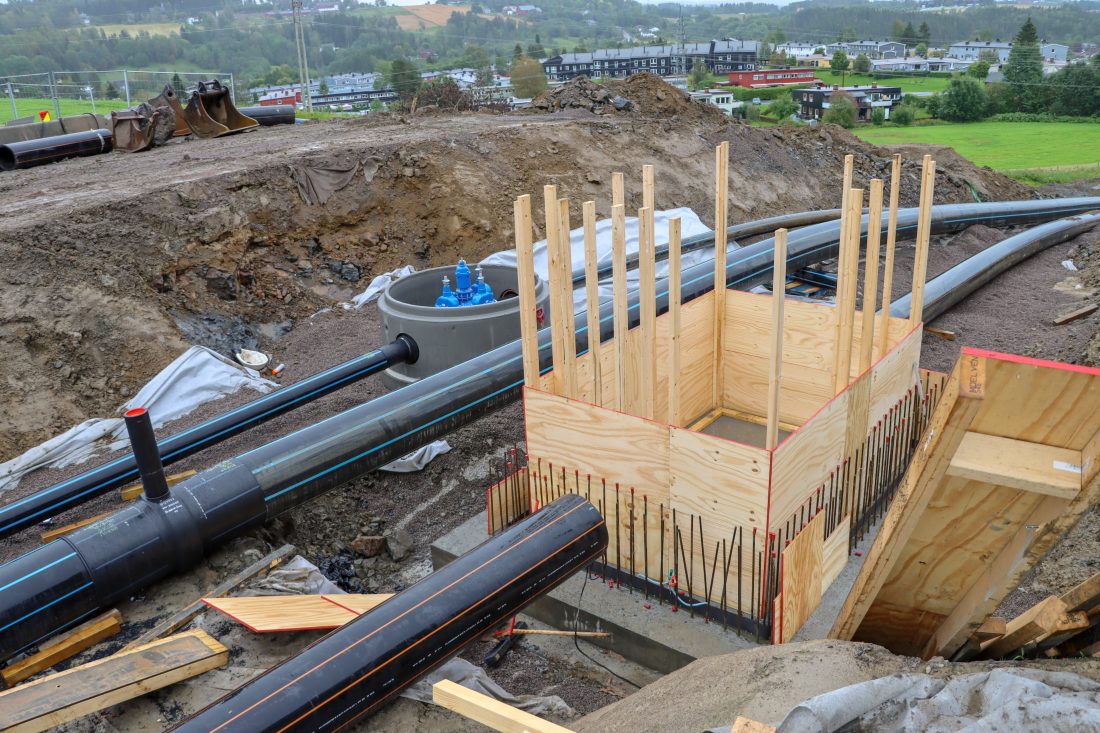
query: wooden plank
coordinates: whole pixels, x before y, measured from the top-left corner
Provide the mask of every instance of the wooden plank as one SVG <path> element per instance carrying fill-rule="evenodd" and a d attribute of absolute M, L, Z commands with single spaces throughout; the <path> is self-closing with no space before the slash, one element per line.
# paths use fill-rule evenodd
<path fill-rule="evenodd" d="M 99 513 L 90 517 L 59 527 L 50 530 L 41 534 L 41 539 L 43 543 L 48 543 L 59 537 L 69 534 L 81 528 L 92 524 L 109 515 L 114 513 L 114 510 L 106 512 Z"/>
<path fill-rule="evenodd" d="M 203 598 L 204 603 L 236 621 L 255 633 L 262 633 L 330 629 L 338 627 L 354 619 L 358 614 L 327 600 L 321 595 L 297 595 L 291 596 L 280 595 L 276 596 L 249 596 L 222 598 Z"/>
<path fill-rule="evenodd" d="M 904 338 L 894 345 L 891 350 L 872 367 L 870 404 L 868 412 L 870 419 L 876 420 L 899 401 L 918 381 L 917 371 L 921 353 L 921 333 L 919 329 L 910 329 Z"/>
<path fill-rule="evenodd" d="M 1015 651 L 1042 635 L 1054 630 L 1067 612 L 1066 603 L 1056 596 L 1050 596 L 1007 623 L 1004 635 L 988 642 L 982 649 L 982 656 L 989 658 L 997 658 Z"/>
<path fill-rule="evenodd" d="M 685 512 L 704 517 L 717 536 L 728 537 L 738 526 L 750 531 L 764 529 L 768 505 L 769 453 L 764 449 L 678 428 L 672 428 L 670 432 L 669 468 L 671 479 L 671 507 L 679 513 Z"/>
<path fill-rule="evenodd" d="M 931 227 L 931 213 L 933 201 L 935 178 L 935 164 L 930 155 L 925 155 L 923 159 L 921 182 L 920 201 L 916 239 L 916 249 L 913 269 L 912 294 L 909 323 L 915 326 L 923 320 L 924 291 L 927 277 L 927 268 Z"/>
<path fill-rule="evenodd" d="M 1081 487 L 1081 452 L 1001 437 L 968 432 L 950 462 L 949 475 L 1072 500 Z"/>
<path fill-rule="evenodd" d="M 564 369 L 562 375 L 562 386 L 565 396 L 575 398 L 577 394 L 575 315 L 572 274 L 573 270 L 572 253 L 570 234 L 570 218 L 569 199 L 558 199 L 559 222 L 557 236 L 558 258 L 558 284 L 562 308 L 556 319 L 556 323 L 560 328 Z"/>
<path fill-rule="evenodd" d="M 741 716 L 738 716 L 732 724 L 730 733 L 775 733 L 776 727 Z"/>
<path fill-rule="evenodd" d="M 947 341 L 953 341 L 957 340 L 957 335 L 955 332 L 931 326 L 924 326 L 922 330 L 926 333 L 937 336 Z"/>
<path fill-rule="evenodd" d="M 901 165 L 902 160 L 900 154 L 894 154 L 891 165 L 891 177 L 887 234 L 881 303 L 886 304 L 891 303 L 898 213 L 900 197 Z M 878 328 L 878 352 L 880 356 L 886 353 L 889 348 L 890 326 L 889 308 L 883 307 L 880 317 L 880 324 Z"/>
<path fill-rule="evenodd" d="M 568 729 L 513 707 L 481 693 L 469 689 L 449 680 L 443 680 L 433 685 L 433 702 L 500 733 L 571 733 Z"/>
<path fill-rule="evenodd" d="M 870 183 L 868 226 L 866 245 L 862 310 L 862 325 L 860 345 L 859 373 L 865 372 L 872 364 L 874 345 L 874 329 L 877 306 L 879 262 L 881 243 L 881 222 L 883 207 L 883 180 L 874 178 Z"/>
<path fill-rule="evenodd" d="M 669 221 L 668 276 L 668 324 L 665 341 L 669 352 L 667 381 L 668 385 L 666 419 L 669 424 L 677 427 L 681 425 L 680 373 L 681 367 L 681 217 L 671 217 Z"/>
<path fill-rule="evenodd" d="M 625 487 L 633 487 L 649 496 L 651 501 L 668 501 L 669 473 L 669 439 L 667 426 L 628 414 L 602 409 L 535 390 L 525 389 L 524 398 L 529 454 L 553 465 L 608 479 Z"/>
<path fill-rule="evenodd" d="M 842 182 L 841 217 L 838 243 L 837 272 L 837 285 L 834 298 L 837 314 L 834 324 L 833 347 L 832 391 L 834 395 L 840 391 L 841 375 L 841 350 L 840 345 L 842 338 L 843 319 L 840 313 L 848 299 L 847 294 L 849 287 L 855 287 L 846 276 L 846 270 L 849 259 L 851 215 L 849 203 L 852 188 L 854 156 L 850 154 L 845 156 Z"/>
<path fill-rule="evenodd" d="M 515 628 L 510 630 L 497 632 L 494 636 L 501 637 L 508 636 L 531 635 L 561 636 L 585 638 L 608 638 L 612 636 L 611 632 L 591 631 L 577 631 L 546 629 Z"/>
<path fill-rule="evenodd" d="M 539 383 L 540 363 L 538 350 L 537 301 L 535 290 L 535 274 L 533 264 L 533 252 L 531 198 L 527 193 L 517 198 L 514 204 L 514 220 L 519 286 L 521 337 L 525 384 L 531 388 Z"/>
<path fill-rule="evenodd" d="M 5 684 L 10 687 L 44 670 L 89 648 L 120 631 L 122 616 L 118 610 L 112 610 L 57 636 L 40 645 L 37 652 L 7 666 L 0 673 Z"/>
<path fill-rule="evenodd" d="M 626 383 L 628 318 L 626 253 L 625 248 L 625 208 L 621 205 L 615 205 L 612 210 L 613 291 L 614 352 L 615 359 L 613 372 L 616 384 L 616 398 L 614 408 L 625 412 L 628 408 Z"/>
<path fill-rule="evenodd" d="M 12 733 L 34 733 L 48 729 L 225 665 L 228 660 L 228 650 L 204 632 L 195 630 L 161 640 L 22 685 L 0 694 L 0 730 Z"/>
<path fill-rule="evenodd" d="M 822 594 L 830 587 L 843 570 L 849 557 L 850 516 L 845 516 L 837 525 L 831 535 L 825 540 L 823 550 L 822 575 Z"/>
<path fill-rule="evenodd" d="M 837 393 L 851 382 L 852 355 L 854 334 L 859 254 L 859 245 L 861 233 L 861 216 L 863 196 L 863 190 L 853 188 L 849 194 L 848 211 L 849 223 L 846 229 L 848 241 L 843 272 L 843 276 L 848 283 L 844 290 L 844 300 L 838 302 L 840 325 L 840 338 L 836 346 L 837 354 L 834 389 Z"/>
<path fill-rule="evenodd" d="M 777 643 L 786 643 L 790 641 L 820 603 L 822 595 L 824 526 L 824 513 L 820 512 L 813 518 L 782 552 L 781 584 L 782 600 L 782 617 L 780 633 L 776 638 Z"/>
<path fill-rule="evenodd" d="M 591 365 L 592 402 L 597 405 L 604 406 L 600 329 L 600 315 L 597 243 L 596 230 L 596 210 L 594 201 L 584 202 L 582 213 L 584 233 L 585 263 L 585 278 L 587 341 Z"/>
<path fill-rule="evenodd" d="M 713 284 L 714 300 L 713 344 L 714 344 L 713 386 L 711 404 L 715 406 L 721 405 L 724 391 L 725 368 L 724 341 L 724 324 L 726 316 L 725 298 L 727 294 L 726 281 L 726 263 L 728 200 L 728 169 L 729 149 L 728 142 L 724 141 L 717 146 L 715 152 L 715 221 L 714 280 Z"/>
<path fill-rule="evenodd" d="M 1074 310 L 1054 319 L 1053 325 L 1065 325 L 1092 314 L 1100 307 L 1097 303 L 1093 303 Z"/>
<path fill-rule="evenodd" d="M 612 206 L 625 206 L 625 181 L 623 172 L 614 172 L 612 175 Z"/>
<path fill-rule="evenodd" d="M 140 482 L 125 486 L 120 489 L 120 496 L 123 501 L 130 501 L 135 499 L 143 493 L 144 486 Z M 171 474 L 166 477 L 166 483 L 171 487 L 197 474 L 197 470 L 193 469 L 183 471 Z"/>
<path fill-rule="evenodd" d="M 1005 635 L 1007 628 L 1007 623 L 1004 618 L 996 617 L 990 617 L 975 631 L 974 635 L 978 640 L 982 642 L 997 638 Z"/>
<path fill-rule="evenodd" d="M 289 544 L 285 544 L 236 574 L 227 579 L 206 594 L 206 598 L 217 598 L 228 594 L 254 578 L 260 577 L 292 557 L 296 552 L 296 548 Z M 127 646 L 127 650 L 144 645 L 181 629 L 208 606 L 200 598 L 172 615 Z"/>
<path fill-rule="evenodd" d="M 854 637 L 902 554 L 940 480 L 946 473 L 950 460 L 980 406 L 982 395 L 982 366 L 978 365 L 975 379 L 963 381 L 962 369 L 963 361 L 959 360 L 930 423 L 930 427 L 915 453 L 907 471 L 852 588 L 829 634 L 830 638 L 850 640 Z"/>
<path fill-rule="evenodd" d="M 784 337 L 784 308 L 786 280 L 787 231 L 781 228 L 774 233 L 774 247 L 772 297 L 771 342 L 770 367 L 768 385 L 768 402 L 765 447 L 769 450 L 774 450 L 778 443 L 780 416 L 782 370 Z"/>
<path fill-rule="evenodd" d="M 562 290 L 560 280 L 560 252 L 559 241 L 560 213 L 558 204 L 557 187 L 553 185 L 545 185 L 543 189 L 544 215 L 548 260 L 548 283 L 550 302 L 550 313 L 552 356 L 552 369 L 553 391 L 558 394 L 564 394 L 564 383 L 566 368 L 565 362 L 564 341 L 559 320 L 568 305 L 562 302 Z"/>
<path fill-rule="evenodd" d="M 640 416 L 650 419 L 656 418 L 656 302 L 655 279 L 654 238 L 652 227 L 652 209 L 644 207 L 639 210 L 639 330 L 640 341 L 637 359 L 640 363 Z"/>
<path fill-rule="evenodd" d="M 1062 599 L 1067 605 L 1067 611 L 1071 612 L 1078 611 L 1089 611 L 1100 604 L 1100 573 L 1096 573 L 1062 595 Z"/>

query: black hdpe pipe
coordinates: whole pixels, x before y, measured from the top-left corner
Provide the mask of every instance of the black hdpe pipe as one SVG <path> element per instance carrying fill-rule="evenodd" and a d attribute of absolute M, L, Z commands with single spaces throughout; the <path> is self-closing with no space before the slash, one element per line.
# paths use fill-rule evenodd
<path fill-rule="evenodd" d="M 238 108 L 238 112 L 255 120 L 262 126 L 270 126 L 295 123 L 296 110 L 294 105 L 267 105 Z"/>
<path fill-rule="evenodd" d="M 922 321 L 930 322 L 1009 269 L 1049 247 L 1074 238 L 1100 224 L 1100 213 L 1070 217 L 1040 225 L 1007 238 L 963 261 L 925 284 Z M 911 304 L 911 294 L 907 294 L 890 304 L 890 315 L 898 317 L 908 317 Z"/>
<path fill-rule="evenodd" d="M 602 553 L 608 544 L 607 526 L 595 506 L 578 495 L 565 495 L 535 514 L 485 542 L 287 660 L 215 702 L 170 730 L 180 733 L 257 733 L 261 731 L 334 732 L 372 711 L 413 682 L 516 613 Z"/>
<path fill-rule="evenodd" d="M 151 583 L 193 566 L 216 545 L 261 525 L 269 519 L 511 403 L 520 395 L 523 380 L 521 345 L 516 341 L 225 461 L 171 488 L 169 500 L 157 504 L 143 499 L 103 519 L 0 566 L 0 661 L 125 599 Z M 932 213 L 932 232 L 955 231 L 980 222 L 1036 223 L 1100 207 L 1100 198 L 935 206 Z M 792 231 L 788 241 L 788 267 L 793 270 L 836 255 L 839 222 L 830 222 Z M 773 244 L 770 239 L 734 251 L 727 264 L 726 285 L 749 288 L 771 277 Z M 713 262 L 702 262 L 683 270 L 681 296 L 685 303 L 712 290 Z M 612 304 L 601 305 L 601 341 L 613 338 Z M 541 369 L 550 369 L 550 333 L 545 329 L 539 335 Z M 577 353 L 587 349 L 586 314 L 576 314 Z M 899 231 L 916 228 L 916 208 L 899 212 Z M 667 310 L 667 279 L 657 283 L 657 313 Z M 638 293 L 629 296 L 630 323 L 638 322 Z M 181 510 L 163 511 L 169 504 Z"/>
<path fill-rule="evenodd" d="M 401 334 L 392 343 L 251 401 L 231 411 L 164 439 L 158 444 L 160 460 L 168 465 L 356 381 L 400 363 L 415 363 L 419 355 L 418 347 L 411 337 Z M 0 507 L 0 539 L 81 504 L 138 478 L 139 472 L 134 454 L 121 457 Z"/>
<path fill-rule="evenodd" d="M 110 152 L 112 148 L 113 137 L 111 132 L 105 129 L 92 130 L 0 145 L 0 170 L 8 171 L 32 167 L 71 157 L 90 156 Z"/>

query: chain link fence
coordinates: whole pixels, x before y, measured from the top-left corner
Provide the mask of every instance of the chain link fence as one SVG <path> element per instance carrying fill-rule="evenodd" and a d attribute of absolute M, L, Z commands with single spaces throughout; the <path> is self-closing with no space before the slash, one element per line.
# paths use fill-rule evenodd
<path fill-rule="evenodd" d="M 199 81 L 218 79 L 230 89 L 230 93 L 236 101 L 234 81 L 232 73 L 112 70 L 108 71 L 61 71 L 0 77 L 0 92 L 7 100 L 0 100 L 0 122 L 30 118 L 37 122 L 40 112 L 47 111 L 53 118 L 90 113 L 109 114 L 110 110 L 124 109 L 138 104 L 160 94 L 166 85 L 173 85 L 182 103 L 186 104 L 187 97 Z"/>

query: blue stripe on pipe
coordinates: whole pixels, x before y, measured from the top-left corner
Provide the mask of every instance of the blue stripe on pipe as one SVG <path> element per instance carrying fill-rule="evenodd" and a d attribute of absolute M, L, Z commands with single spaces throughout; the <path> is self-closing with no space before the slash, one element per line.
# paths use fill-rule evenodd
<path fill-rule="evenodd" d="M 76 556 L 76 552 L 71 553 L 28 573 L 23 576 L 0 587 L 0 592 L 4 591 L 66 560 Z"/>
<path fill-rule="evenodd" d="M 75 594 L 92 586 L 94 584 L 90 581 L 83 585 L 59 597 L 48 603 L 41 606 L 20 618 L 15 620 L 0 628 L 0 633 L 15 625 L 35 615 Z"/>

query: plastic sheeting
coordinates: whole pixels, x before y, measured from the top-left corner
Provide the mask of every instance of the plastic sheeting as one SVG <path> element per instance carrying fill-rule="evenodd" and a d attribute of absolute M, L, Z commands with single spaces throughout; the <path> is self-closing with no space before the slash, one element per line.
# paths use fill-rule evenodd
<path fill-rule="evenodd" d="M 290 173 L 298 188 L 301 197 L 307 204 L 312 205 L 324 204 L 336 192 L 350 185 L 359 170 L 360 164 L 356 163 L 350 167 L 345 168 L 323 167 L 314 167 L 303 165 L 290 165 Z"/>
<path fill-rule="evenodd" d="M 261 377 L 256 371 L 247 368 L 205 347 L 192 346 L 154 377 L 130 400 L 120 408 L 119 413 L 138 406 L 147 408 L 156 428 L 188 414 L 200 405 L 247 388 L 262 393 L 270 392 L 277 384 Z M 0 495 L 17 485 L 24 475 L 38 469 L 48 467 L 58 468 L 85 462 L 102 449 L 119 450 L 128 445 L 124 420 L 120 418 L 92 418 L 0 465 Z"/>
<path fill-rule="evenodd" d="M 404 473 L 420 471 L 437 456 L 450 452 L 451 447 L 446 440 L 437 440 L 379 468 L 382 471 Z"/>
<path fill-rule="evenodd" d="M 553 716 L 561 718 L 571 718 L 576 715 L 570 706 L 557 696 L 513 695 L 489 678 L 484 670 L 461 658 L 453 658 L 424 676 L 401 692 L 400 696 L 427 703 L 432 703 L 432 685 L 446 679 L 524 711 L 542 717 Z"/>
<path fill-rule="evenodd" d="M 839 730 L 871 730 L 883 733 L 971 733 L 999 731 L 1043 731 L 1047 733 L 1068 733 L 1087 730 L 1100 732 L 1100 684 L 1074 673 L 1025 668 L 998 668 L 990 671 L 944 679 L 921 674 L 902 674 L 861 683 L 817 696 L 795 707 L 777 728 L 777 733 L 832 733 Z"/>
<path fill-rule="evenodd" d="M 352 305 L 358 309 L 378 298 L 386 288 L 393 282 L 416 271 L 412 265 L 407 265 L 402 267 L 375 277 L 371 281 L 366 290 L 356 296 L 352 300 Z"/>
<path fill-rule="evenodd" d="M 670 218 L 681 217 L 681 239 L 710 233 L 711 229 L 704 225 L 690 207 L 654 212 L 654 237 L 656 246 L 668 245 L 668 222 Z M 605 264 L 612 262 L 611 222 L 608 218 L 596 221 L 597 264 Z M 584 232 L 583 227 L 570 231 L 571 254 L 574 270 L 584 266 Z M 548 252 L 545 239 L 534 244 L 534 270 L 544 282 L 548 277 Z M 626 217 L 626 256 L 638 254 L 638 218 Z M 492 254 L 482 260 L 480 264 L 495 264 L 517 267 L 516 253 L 513 248 Z M 685 253 L 681 259 L 683 269 L 713 257 L 713 247 Z M 612 298 L 611 281 L 610 277 L 600 281 L 600 300 L 604 301 Z M 575 304 L 582 310 L 585 305 L 585 293 L 583 285 L 574 290 Z M 658 279 L 667 275 L 668 267 L 667 260 L 656 262 L 656 275 Z M 637 288 L 639 274 L 636 268 L 628 273 L 628 288 Z"/>

